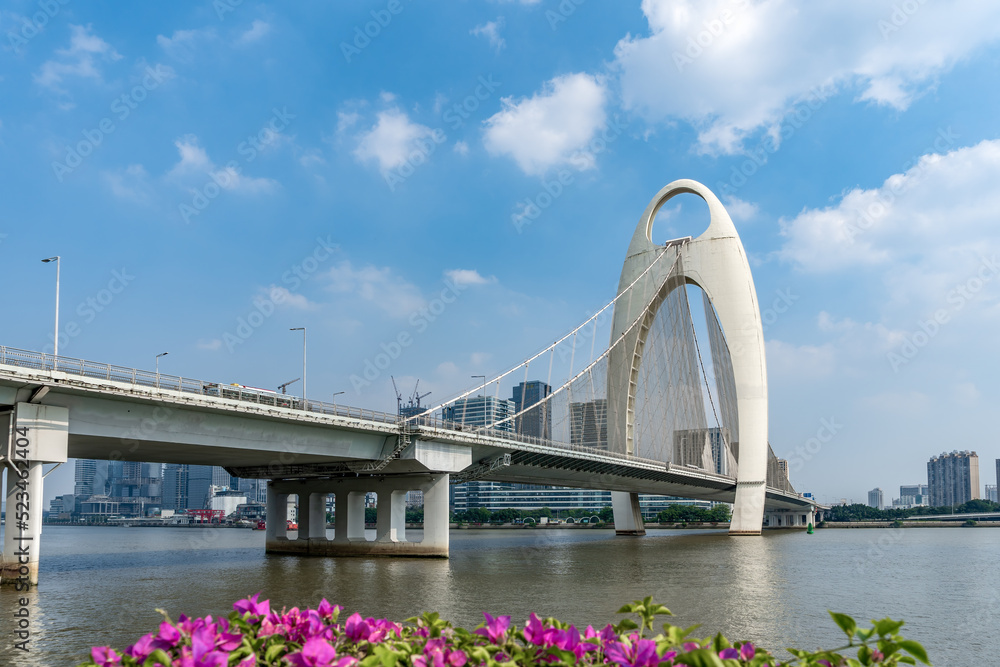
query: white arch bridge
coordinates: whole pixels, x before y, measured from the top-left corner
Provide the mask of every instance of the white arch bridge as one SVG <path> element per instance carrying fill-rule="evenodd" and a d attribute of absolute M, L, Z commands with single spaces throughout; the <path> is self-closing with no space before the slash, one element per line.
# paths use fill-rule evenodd
<path fill-rule="evenodd" d="M 68 457 L 225 466 L 236 477 L 268 479 L 267 551 L 325 555 L 448 555 L 448 483 L 481 479 L 611 490 L 617 533 L 643 535 L 638 493 L 652 493 L 734 503 L 731 535 L 760 535 L 766 514 L 771 525 L 805 525 L 813 521 L 817 505 L 793 490 L 767 443 L 767 386 L 762 325 L 749 263 L 732 221 L 719 200 L 700 183 L 680 179 L 661 190 L 645 210 L 629 247 L 615 298 L 573 330 L 527 360 L 461 394 L 417 414 L 401 416 L 93 362 L 0 347 L 0 433 L 6 433 L 2 458 L 7 472 L 3 578 L 37 580 L 41 529 L 43 464 L 65 462 Z M 708 204 L 710 223 L 704 234 L 657 245 L 651 241 L 652 222 L 663 203 L 682 192 L 698 195 Z M 424 492 L 424 528 L 421 541 L 406 540 L 405 497 L 410 489 Z M 368 541 L 364 529 L 364 494 L 373 491 L 379 496 L 376 538 Z M 284 510 L 293 495 L 299 504 L 299 529 L 294 539 L 285 531 Z M 335 494 L 336 524 L 333 540 L 326 535 L 325 506 L 328 495 Z M 701 300 L 690 301 L 693 286 L 701 289 Z"/>

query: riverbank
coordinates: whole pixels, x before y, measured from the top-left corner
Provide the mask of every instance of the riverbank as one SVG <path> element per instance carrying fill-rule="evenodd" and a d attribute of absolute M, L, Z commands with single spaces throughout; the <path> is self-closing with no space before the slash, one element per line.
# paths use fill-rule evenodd
<path fill-rule="evenodd" d="M 899 525 L 892 521 L 845 522 L 826 522 L 817 528 L 824 529 L 875 528 L 917 528 L 926 527 L 959 528 L 1000 527 L 1000 522 L 993 521 L 985 522 L 977 522 L 973 525 L 968 525 L 963 521 L 912 521 L 902 520 Z"/>

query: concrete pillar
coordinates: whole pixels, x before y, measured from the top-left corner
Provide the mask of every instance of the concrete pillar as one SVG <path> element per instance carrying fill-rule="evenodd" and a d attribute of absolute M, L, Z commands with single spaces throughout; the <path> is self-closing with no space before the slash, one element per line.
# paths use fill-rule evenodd
<path fill-rule="evenodd" d="M 350 541 L 367 541 L 365 533 L 365 491 L 354 491 L 346 494 L 347 498 L 346 527 L 347 539 Z"/>
<path fill-rule="evenodd" d="M 327 540 L 326 531 L 326 503 L 327 493 L 312 493 L 310 497 L 308 508 L 308 514 L 310 515 L 309 530 L 306 534 L 309 540 L 316 539 Z M 300 525 L 300 538 L 304 535 Z"/>
<path fill-rule="evenodd" d="M 620 492 L 612 491 L 612 506 L 614 514 L 614 520 L 616 535 L 637 536 L 644 536 L 646 533 L 639 503 L 638 493 Z"/>
<path fill-rule="evenodd" d="M 423 487 L 424 509 L 424 520 L 423 539 L 420 545 L 430 551 L 436 551 L 447 555 L 449 548 L 449 474 L 434 475 L 429 484 Z"/>
<path fill-rule="evenodd" d="M 392 492 L 384 489 L 378 491 L 377 517 L 376 530 L 376 541 L 381 542 L 396 542 L 392 519 L 393 509 Z"/>
<path fill-rule="evenodd" d="M 0 582 L 14 585 L 18 591 L 37 584 L 43 509 L 43 463 L 64 463 L 67 459 L 68 423 L 68 408 L 25 403 L 17 403 L 13 415 L 13 428 L 3 431 L 3 451 L 8 471 L 6 497 L 3 559 L 0 565 Z"/>
<path fill-rule="evenodd" d="M 297 536 L 297 540 L 308 541 L 310 534 L 311 524 L 313 517 L 311 511 L 310 500 L 313 494 L 306 491 L 300 491 L 297 495 L 297 521 L 298 527 Z"/>
<path fill-rule="evenodd" d="M 273 480 L 267 487 L 266 520 L 266 541 L 287 540 L 287 514 L 288 494 L 279 492 Z"/>

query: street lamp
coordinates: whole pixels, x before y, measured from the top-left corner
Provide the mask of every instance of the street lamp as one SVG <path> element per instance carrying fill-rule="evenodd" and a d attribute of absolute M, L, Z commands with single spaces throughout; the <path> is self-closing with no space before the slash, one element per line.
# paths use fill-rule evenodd
<path fill-rule="evenodd" d="M 58 355 L 59 329 L 59 304 L 60 282 L 60 256 L 55 256 L 40 260 L 44 263 L 56 262 L 56 282 L 55 317 L 54 360 L 53 368 L 55 368 L 55 359 Z"/>
<path fill-rule="evenodd" d="M 159 369 L 158 371 L 159 358 L 168 354 L 168 352 L 164 352 L 155 356 L 155 362 L 156 384 L 156 388 L 159 389 Z"/>
<path fill-rule="evenodd" d="M 341 395 L 345 393 L 345 391 L 339 391 L 334 393 L 332 397 L 333 401 L 334 411 L 334 415 L 338 414 L 337 413 L 336 404 L 336 396 Z"/>
<path fill-rule="evenodd" d="M 303 363 L 302 380 L 303 390 L 302 394 L 303 405 L 303 409 L 307 409 L 306 378 L 306 327 L 297 327 L 295 328 L 290 328 L 289 331 L 302 331 L 303 335 Z"/>

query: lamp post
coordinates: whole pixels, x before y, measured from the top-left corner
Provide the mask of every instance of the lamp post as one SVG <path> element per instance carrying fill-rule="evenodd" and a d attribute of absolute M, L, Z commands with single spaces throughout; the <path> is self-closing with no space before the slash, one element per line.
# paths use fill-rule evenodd
<path fill-rule="evenodd" d="M 290 328 L 289 331 L 302 331 L 303 337 L 303 361 L 302 382 L 303 390 L 302 394 L 303 405 L 303 409 L 307 409 L 306 376 L 306 327 L 298 327 L 294 328 Z"/>
<path fill-rule="evenodd" d="M 54 357 L 54 361 L 53 368 L 55 368 L 55 358 L 58 357 L 59 329 L 59 306 L 60 284 L 60 256 L 53 256 L 53 257 L 42 259 L 42 263 L 49 263 L 54 261 L 56 264 L 56 288 L 55 311 L 55 318 Z"/>
<path fill-rule="evenodd" d="M 158 367 L 159 362 L 159 358 L 168 354 L 168 352 L 164 352 L 159 354 L 155 356 L 155 364 L 156 384 L 156 388 L 159 389 L 159 379 L 160 379 Z"/>
<path fill-rule="evenodd" d="M 336 397 L 345 393 L 345 391 L 339 391 L 334 393 L 332 397 L 334 409 L 334 415 L 338 414 L 337 413 L 336 402 Z"/>

